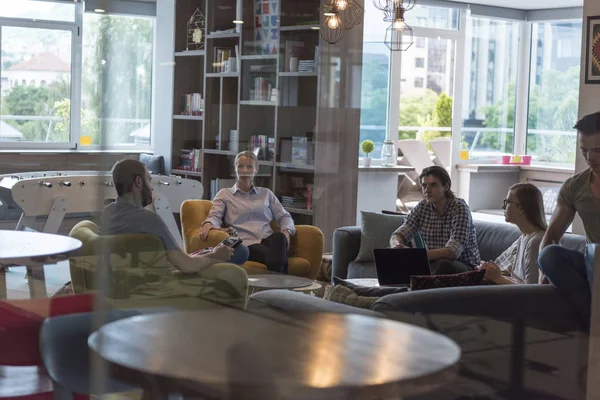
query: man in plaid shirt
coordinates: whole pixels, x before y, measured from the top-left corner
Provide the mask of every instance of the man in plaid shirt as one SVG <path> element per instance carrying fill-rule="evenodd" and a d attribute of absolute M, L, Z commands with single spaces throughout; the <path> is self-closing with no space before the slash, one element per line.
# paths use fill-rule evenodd
<path fill-rule="evenodd" d="M 421 235 L 426 245 L 432 274 L 450 274 L 470 271 L 480 264 L 480 256 L 476 239 L 476 234 L 469 207 L 463 199 L 456 198 L 451 189 L 451 180 L 449 174 L 443 167 L 433 166 L 424 169 L 419 178 L 425 199 L 421 201 L 409 214 L 401 227 L 396 230 L 391 237 L 390 244 L 392 248 L 401 248 L 406 246 L 418 231 Z"/>

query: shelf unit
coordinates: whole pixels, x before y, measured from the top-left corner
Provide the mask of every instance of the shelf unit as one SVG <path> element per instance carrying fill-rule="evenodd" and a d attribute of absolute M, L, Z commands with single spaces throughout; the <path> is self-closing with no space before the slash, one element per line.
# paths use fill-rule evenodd
<path fill-rule="evenodd" d="M 259 0 L 277 13 L 255 18 L 257 0 L 178 0 L 175 4 L 175 63 L 173 100 L 172 173 L 199 178 L 204 186 L 204 198 L 211 199 L 211 181 L 217 179 L 230 179 L 234 173 L 233 160 L 238 151 L 251 150 L 253 136 L 263 135 L 271 139 L 272 144 L 260 154 L 259 169 L 256 179 L 257 185 L 270 188 L 280 198 L 284 196 L 299 199 L 299 207 L 286 207 L 297 224 L 313 224 L 314 210 L 303 206 L 310 203 L 317 207 L 313 200 L 305 200 L 315 179 L 314 148 L 316 133 L 319 78 L 318 65 L 319 49 L 321 45 L 318 27 L 319 0 L 300 2 L 293 0 Z M 234 29 L 233 33 L 204 34 L 204 50 L 186 51 L 186 22 L 198 7 L 206 17 L 206 33 Z M 204 112 L 202 116 L 181 115 L 182 98 L 185 93 L 202 93 L 204 101 Z M 180 164 L 180 149 L 200 148 L 202 173 L 177 169 Z M 289 59 L 292 55 L 301 60 L 314 60 L 314 72 L 291 72 Z M 237 58 L 234 72 L 221 72 L 217 58 L 219 51 Z M 257 20 L 276 26 L 255 27 Z M 230 140 L 230 133 L 237 131 L 237 140 Z M 260 38 L 268 30 L 268 39 Z M 243 24 L 232 24 L 239 19 Z"/>

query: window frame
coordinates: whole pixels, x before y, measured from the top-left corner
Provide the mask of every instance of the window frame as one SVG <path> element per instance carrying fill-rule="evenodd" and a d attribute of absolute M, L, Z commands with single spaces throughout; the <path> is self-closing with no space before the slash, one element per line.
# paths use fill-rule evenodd
<path fill-rule="evenodd" d="M 106 144 L 81 146 L 80 142 L 81 132 L 81 119 L 83 52 L 83 19 L 85 10 L 83 2 L 72 3 L 75 9 L 75 17 L 74 22 L 45 20 L 26 18 L 14 18 L 0 17 L 0 27 L 5 26 L 28 28 L 49 29 L 67 31 L 71 32 L 71 83 L 70 140 L 66 142 L 55 143 L 33 142 L 5 141 L 0 142 L 0 152 L 5 151 L 25 150 L 32 151 L 58 150 L 87 152 L 92 151 L 111 151 L 136 152 L 153 151 L 153 136 L 155 120 L 154 99 L 156 53 L 156 4 L 150 4 L 127 1 L 123 8 L 119 3 L 113 2 L 108 3 L 114 5 L 113 9 L 109 8 L 103 15 L 125 15 L 149 18 L 153 18 L 153 54 L 150 127 L 151 136 L 149 145 L 132 144 L 131 146 Z M 60 1 L 47 0 L 51 2 L 62 3 Z M 1 42 L 1 28 L 0 30 L 0 44 Z"/>
<path fill-rule="evenodd" d="M 77 53 L 80 53 L 77 38 L 80 37 L 80 26 L 77 20 L 77 9 L 80 8 L 76 3 L 75 22 L 61 22 L 45 20 L 40 20 L 13 18 L 0 18 L 0 44 L 2 39 L 2 27 L 11 27 L 37 29 L 44 29 L 71 32 L 71 77 L 70 82 L 71 94 L 70 98 L 71 102 L 70 107 L 70 130 L 69 141 L 65 142 L 52 143 L 34 142 L 4 141 L 0 142 L 0 150 L 33 149 L 39 150 L 52 149 L 59 149 L 72 150 L 77 148 L 77 144 L 79 140 L 79 122 L 80 104 L 75 102 L 75 98 L 76 94 L 81 92 L 81 71 L 77 69 Z"/>

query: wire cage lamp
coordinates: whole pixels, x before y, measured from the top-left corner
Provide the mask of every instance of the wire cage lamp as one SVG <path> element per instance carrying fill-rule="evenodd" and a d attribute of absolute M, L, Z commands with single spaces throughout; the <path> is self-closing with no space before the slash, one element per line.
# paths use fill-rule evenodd
<path fill-rule="evenodd" d="M 393 13 L 395 9 L 399 7 L 403 8 L 406 12 L 412 9 L 416 6 L 416 0 L 372 0 L 374 6 L 385 13 L 387 18 L 388 13 Z"/>
<path fill-rule="evenodd" d="M 406 51 L 413 44 L 414 40 L 413 30 L 405 21 L 404 15 L 406 10 L 402 6 L 398 6 L 394 9 L 393 14 L 386 12 L 386 16 L 383 21 L 391 22 L 391 25 L 387 28 L 384 42 L 391 51 Z"/>
<path fill-rule="evenodd" d="M 329 2 L 327 2 L 319 9 L 320 21 L 320 30 L 321 36 L 328 44 L 334 44 L 340 41 L 345 36 L 345 29 L 344 22 L 341 17 L 338 9 Z"/>
<path fill-rule="evenodd" d="M 362 23 L 364 19 L 365 9 L 355 0 L 325 0 L 322 7 L 318 10 L 320 17 L 320 29 L 322 38 L 330 44 L 338 43 L 344 36 L 346 31 L 350 30 Z"/>

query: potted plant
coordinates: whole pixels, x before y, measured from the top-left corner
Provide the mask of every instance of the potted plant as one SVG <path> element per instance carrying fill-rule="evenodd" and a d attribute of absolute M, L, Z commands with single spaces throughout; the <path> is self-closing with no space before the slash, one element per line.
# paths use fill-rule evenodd
<path fill-rule="evenodd" d="M 373 152 L 374 148 L 374 143 L 370 140 L 364 140 L 361 144 L 361 149 L 365 154 L 364 163 L 364 167 L 370 167 L 371 163 L 371 159 L 369 156 L 370 153 Z"/>

